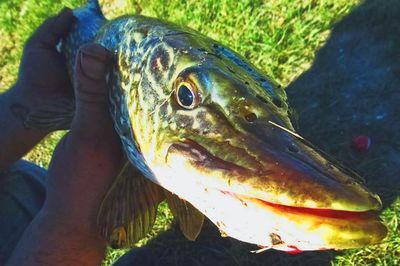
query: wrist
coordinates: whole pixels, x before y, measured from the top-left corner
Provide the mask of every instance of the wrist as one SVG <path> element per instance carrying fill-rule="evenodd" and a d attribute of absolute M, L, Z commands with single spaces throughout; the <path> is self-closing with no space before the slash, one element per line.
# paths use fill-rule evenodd
<path fill-rule="evenodd" d="M 46 228 L 62 228 L 62 231 L 67 234 L 70 233 L 78 234 L 86 238 L 101 239 L 97 224 L 96 217 L 89 215 L 69 212 L 68 210 L 57 210 L 53 208 L 49 208 L 45 205 L 40 211 L 37 216 L 38 222 L 42 224 Z"/>
<path fill-rule="evenodd" d="M 32 113 L 36 112 L 38 108 L 43 105 L 43 100 L 40 100 L 40 97 L 36 97 L 28 93 L 24 93 L 19 89 L 17 83 L 5 93 L 1 95 L 0 101 L 2 107 L 2 115 L 7 118 L 7 127 L 8 127 L 17 133 L 19 132 L 23 132 L 23 134 L 39 134 L 45 136 L 51 132 L 50 130 L 40 128 L 31 127 L 27 125 L 27 121 L 29 117 Z"/>
<path fill-rule="evenodd" d="M 49 213 L 43 208 L 25 231 L 11 257 L 8 262 L 8 265 L 77 265 L 100 265 L 105 253 L 106 243 L 92 228 L 84 228 L 78 224 L 63 220 L 62 217 L 56 217 Z"/>
<path fill-rule="evenodd" d="M 13 163 L 24 155 L 47 135 L 50 131 L 42 130 L 35 130 L 26 128 L 23 123 L 23 118 L 29 110 L 23 105 L 19 106 L 19 101 L 13 92 L 7 92 L 0 95 L 0 128 L 1 126 L 0 135 L 0 170 L 8 168 Z"/>

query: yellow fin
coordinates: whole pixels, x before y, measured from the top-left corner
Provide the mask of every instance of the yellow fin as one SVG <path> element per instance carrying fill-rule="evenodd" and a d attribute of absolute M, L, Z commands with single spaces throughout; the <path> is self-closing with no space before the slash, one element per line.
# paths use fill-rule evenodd
<path fill-rule="evenodd" d="M 100 208 L 98 216 L 98 223 L 101 233 L 108 241 L 113 248 L 132 247 L 136 242 L 144 237 L 152 228 L 154 224 L 159 203 L 165 198 L 164 194 L 161 188 L 157 185 L 148 180 L 133 166 L 127 161 L 105 197 Z"/>
<path fill-rule="evenodd" d="M 165 190 L 166 200 L 173 214 L 177 221 L 182 232 L 187 239 L 193 241 L 197 238 L 202 228 L 204 220 L 204 215 L 188 202 L 180 198 L 176 195 L 169 192 Z"/>

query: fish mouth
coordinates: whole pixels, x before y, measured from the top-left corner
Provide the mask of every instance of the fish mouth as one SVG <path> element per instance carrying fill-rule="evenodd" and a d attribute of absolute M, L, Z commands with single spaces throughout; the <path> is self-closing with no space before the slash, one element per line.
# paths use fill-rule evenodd
<path fill-rule="evenodd" d="M 292 226 L 287 226 L 274 232 L 269 235 L 274 235 L 270 244 L 258 245 L 262 248 L 272 248 L 291 253 L 297 253 L 309 250 L 317 250 L 358 248 L 373 244 L 379 243 L 386 237 L 388 230 L 379 217 L 379 211 L 347 211 L 328 209 L 321 209 L 301 207 L 289 206 L 272 203 L 261 199 L 248 197 L 225 191 L 220 191 L 222 194 L 227 195 L 235 199 L 245 206 L 252 205 L 269 214 L 270 219 L 275 219 L 281 223 L 286 224 L 287 220 L 293 221 Z M 290 238 L 290 234 L 295 235 L 300 234 L 296 239 Z M 311 239 L 317 239 L 321 239 L 314 244 Z M 292 228 L 296 228 L 297 232 L 293 233 Z M 285 230 L 292 231 L 289 233 Z"/>
<path fill-rule="evenodd" d="M 348 211 L 329 209 L 323 209 L 303 207 L 289 206 L 270 202 L 257 198 L 253 198 L 227 191 L 220 191 L 221 193 L 229 195 L 236 198 L 240 201 L 245 205 L 250 201 L 255 203 L 258 205 L 267 207 L 272 208 L 284 213 L 289 213 L 295 215 L 305 215 L 316 216 L 326 218 L 339 219 L 357 221 L 364 220 L 379 219 L 378 213 L 380 212 L 371 210 L 369 211 Z"/>
<path fill-rule="evenodd" d="M 263 205 L 285 212 L 295 214 L 310 215 L 336 219 L 357 220 L 378 219 L 378 210 L 373 210 L 359 211 L 341 210 L 326 208 L 314 208 L 298 206 L 293 206 L 276 203 L 261 198 L 240 194 L 230 190 L 225 190 L 214 187 L 214 189 L 218 190 L 222 193 L 236 198 L 244 203 L 250 201 L 257 203 L 259 205 Z M 233 176 L 254 174 L 254 171 L 228 161 L 222 159 L 212 154 L 205 148 L 196 142 L 190 139 L 186 139 L 185 141 L 174 144 L 170 147 L 173 149 L 178 149 L 191 159 L 191 162 L 198 167 L 202 167 L 211 171 L 216 169 L 229 171 Z"/>
<path fill-rule="evenodd" d="M 303 190 L 303 195 L 297 194 L 299 190 L 293 190 L 291 196 L 302 198 L 302 201 L 289 201 L 289 205 L 285 200 L 279 200 L 280 194 L 264 193 L 268 186 L 268 182 L 271 181 L 272 187 L 282 185 L 272 178 L 254 177 L 258 174 L 262 176 L 263 171 L 256 171 L 230 161 L 225 160 L 213 154 L 200 144 L 190 139 L 186 139 L 183 141 L 170 144 L 166 161 L 171 160 L 174 155 L 182 156 L 193 172 L 197 171 L 199 178 L 194 182 L 210 193 L 206 197 L 211 193 L 218 193 L 215 197 L 224 201 L 229 197 L 228 204 L 232 203 L 232 207 L 220 206 L 215 206 L 211 208 L 220 209 L 214 217 L 204 206 L 198 206 L 220 229 L 229 235 L 244 241 L 287 251 L 287 246 L 295 246 L 297 250 L 343 249 L 361 247 L 379 242 L 387 235 L 387 230 L 377 214 L 380 207 L 379 199 L 359 187 L 347 189 L 347 184 L 326 183 L 326 188 L 318 185 L 318 177 L 312 176 L 312 180 L 317 186 L 313 189 L 324 188 L 323 193 L 329 193 L 329 190 L 335 190 L 326 201 L 319 205 L 306 197 L 313 194 Z M 257 234 L 247 238 L 248 227 L 236 231 L 231 228 L 238 228 L 243 225 L 233 224 L 221 228 L 220 224 L 228 224 L 231 220 L 232 212 L 244 213 L 241 218 L 243 224 L 250 224 L 258 219 L 259 231 L 266 230 L 261 223 L 272 219 L 276 221 L 276 225 L 270 224 L 266 226 L 275 228 L 274 235 L 279 235 L 280 243 L 271 243 L 262 239 L 257 239 Z M 263 186 L 253 180 L 262 178 Z M 305 239 L 310 238 L 317 239 L 314 244 Z M 337 196 L 344 192 L 344 196 L 341 200 Z M 280 223 L 289 225 L 282 229 Z M 227 219 L 221 218 L 225 212 Z M 338 204 L 334 201 L 341 201 L 345 203 Z M 363 200 L 358 200 L 359 196 L 363 196 Z M 188 199 L 195 207 L 196 203 Z M 351 183 L 352 187 L 358 183 Z"/>
<path fill-rule="evenodd" d="M 301 159 L 285 153 L 264 154 L 258 158 L 257 165 L 245 165 L 225 160 L 219 156 L 211 153 L 208 149 L 191 139 L 186 139 L 173 144 L 169 147 L 167 157 L 173 154 L 179 154 L 185 158 L 195 171 L 202 173 L 206 177 L 205 182 L 209 185 L 221 190 L 252 198 L 258 199 L 279 206 L 286 206 L 294 208 L 303 208 L 303 211 L 310 210 L 320 210 L 321 215 L 326 213 L 322 210 L 341 211 L 347 211 L 355 214 L 370 211 L 377 211 L 381 209 L 381 202 L 378 196 L 370 192 L 364 187 L 349 176 L 331 165 L 331 169 L 326 169 L 321 158 L 311 158 L 317 153 L 306 151 Z M 260 145 L 253 145 L 252 150 L 261 150 Z M 266 165 L 260 165 L 259 161 L 265 161 Z"/>

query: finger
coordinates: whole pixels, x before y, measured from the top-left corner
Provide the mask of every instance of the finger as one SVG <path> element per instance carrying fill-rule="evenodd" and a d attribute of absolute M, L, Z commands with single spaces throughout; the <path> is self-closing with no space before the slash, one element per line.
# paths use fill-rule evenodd
<path fill-rule="evenodd" d="M 108 67 L 111 62 L 111 57 L 109 53 L 105 48 L 98 44 L 91 43 L 84 45 L 80 48 L 76 59 L 75 72 L 75 94 L 78 101 L 84 104 L 89 103 L 106 103 L 108 98 L 108 90 L 106 82 L 106 74 L 108 70 Z"/>
<path fill-rule="evenodd" d="M 54 48 L 62 37 L 66 36 L 71 29 L 76 19 L 73 15 L 72 10 L 68 8 L 64 8 L 58 15 L 50 18 L 45 21 L 33 34 L 27 42 L 26 47 L 33 47 Z"/>

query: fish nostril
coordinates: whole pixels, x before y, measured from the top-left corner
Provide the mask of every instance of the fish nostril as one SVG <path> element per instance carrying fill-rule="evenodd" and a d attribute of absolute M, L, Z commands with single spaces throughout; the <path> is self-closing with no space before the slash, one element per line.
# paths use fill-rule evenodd
<path fill-rule="evenodd" d="M 298 153 L 299 151 L 298 147 L 293 144 L 292 144 L 287 147 L 288 151 L 294 153 Z"/>
<path fill-rule="evenodd" d="M 249 113 L 247 114 L 243 117 L 247 120 L 246 121 L 250 122 L 254 122 L 257 118 L 257 115 L 254 113 Z"/>

